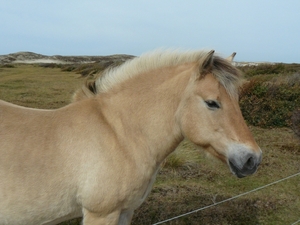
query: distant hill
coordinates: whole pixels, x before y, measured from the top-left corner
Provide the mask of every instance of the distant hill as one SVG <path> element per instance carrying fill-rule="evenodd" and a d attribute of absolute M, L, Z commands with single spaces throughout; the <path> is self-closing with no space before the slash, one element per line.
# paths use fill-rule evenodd
<path fill-rule="evenodd" d="M 39 54 L 32 52 L 16 52 L 18 53 L 13 53 L 5 55 L 0 55 L 0 65 L 6 64 L 19 63 L 26 63 L 30 64 L 41 63 L 67 64 L 73 64 L 96 63 L 98 62 L 104 65 L 108 64 L 109 65 L 115 63 L 121 63 L 126 61 L 126 60 L 134 58 L 136 56 L 124 54 L 119 54 L 104 56 L 64 56 L 58 55 L 50 56 Z M 233 62 L 233 65 L 241 67 L 246 66 L 257 66 L 261 64 L 273 64 L 275 63 L 263 62 Z"/>
<path fill-rule="evenodd" d="M 105 56 L 63 56 L 59 55 L 49 56 L 35 53 L 31 52 L 16 52 L 18 53 L 14 53 L 5 55 L 0 55 L 0 64 L 23 63 L 33 64 L 36 63 L 46 63 L 65 64 L 69 64 L 80 63 L 78 64 L 87 63 L 93 63 L 100 62 L 103 64 L 107 63 L 109 64 L 117 62 L 123 62 L 136 56 L 121 54 L 120 54 Z"/>

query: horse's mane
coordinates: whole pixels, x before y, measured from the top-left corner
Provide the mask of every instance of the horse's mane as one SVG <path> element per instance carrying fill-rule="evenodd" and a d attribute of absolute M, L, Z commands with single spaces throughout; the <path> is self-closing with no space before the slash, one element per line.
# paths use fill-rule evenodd
<path fill-rule="evenodd" d="M 208 51 L 189 51 L 183 52 L 168 50 L 170 51 L 166 51 L 157 50 L 152 52 L 144 54 L 139 57 L 134 58 L 117 67 L 111 67 L 102 72 L 100 76 L 94 81 L 86 84 L 82 89 L 77 92 L 77 95 L 80 91 L 87 97 L 100 93 L 104 93 L 108 91 L 118 84 L 119 84 L 138 75 L 152 70 L 179 65 L 186 63 L 191 63 L 200 61 L 202 58 L 207 56 Z M 241 76 L 239 70 L 234 67 L 229 61 L 218 56 L 214 56 L 213 59 L 212 72 L 219 81 L 225 88 L 230 95 L 235 96 L 237 93 L 237 88 Z M 81 99 L 81 97 L 77 98 L 75 92 L 75 99 Z"/>

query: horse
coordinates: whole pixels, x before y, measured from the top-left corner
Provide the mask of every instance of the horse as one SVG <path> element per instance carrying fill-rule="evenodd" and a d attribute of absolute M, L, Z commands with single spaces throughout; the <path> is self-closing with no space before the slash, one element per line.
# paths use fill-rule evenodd
<path fill-rule="evenodd" d="M 85 85 L 76 95 L 73 102 L 61 108 L 52 110 L 33 109 L 19 106 L 0 100 L 0 225 L 9 225 L 56 224 L 63 221 L 83 216 L 83 225 L 125 225 L 130 224 L 134 212 L 143 202 L 149 193 L 161 164 L 183 139 L 188 139 L 228 165 L 230 171 L 239 178 L 255 173 L 261 161 L 262 152 L 255 141 L 244 120 L 238 104 L 238 92 L 242 77 L 241 73 L 226 59 L 219 56 L 213 51 L 195 51 L 157 50 L 132 59 L 117 67 L 108 69 L 92 83 Z"/>

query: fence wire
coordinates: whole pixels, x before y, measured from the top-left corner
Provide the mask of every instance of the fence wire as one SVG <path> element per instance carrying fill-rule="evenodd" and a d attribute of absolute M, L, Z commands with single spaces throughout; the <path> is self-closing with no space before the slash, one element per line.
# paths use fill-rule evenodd
<path fill-rule="evenodd" d="M 158 222 L 152 225 L 157 225 L 165 223 L 170 221 L 175 220 L 188 215 L 204 210 L 218 205 L 233 200 L 251 193 L 255 192 L 273 185 L 289 179 L 294 177 L 298 175 L 300 175 L 300 172 L 297 173 L 281 179 L 265 185 L 254 189 L 247 192 L 242 193 L 233 197 L 223 200 L 201 208 L 185 213 L 168 219 Z M 299 220 L 292 224 L 292 225 L 297 224 L 300 220 Z"/>
<path fill-rule="evenodd" d="M 299 220 L 295 222 L 292 224 L 290 225 L 294 225 L 300 222 L 300 218 Z"/>

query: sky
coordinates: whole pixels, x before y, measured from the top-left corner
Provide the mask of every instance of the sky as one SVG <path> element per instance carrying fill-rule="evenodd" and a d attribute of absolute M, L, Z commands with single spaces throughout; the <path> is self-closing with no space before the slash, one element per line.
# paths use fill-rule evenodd
<path fill-rule="evenodd" d="M 246 1 L 238 0 L 212 0 L 208 1 L 200 0 L 150 0 L 53 0 L 49 1 L 39 0 L 0 0 L 0 55 L 24 51 L 28 51 L 46 55 L 100 55 L 123 54 L 138 55 L 158 48 L 190 50 L 213 49 L 222 56 L 228 56 L 233 52 L 237 52 L 236 61 L 257 62 L 271 62 L 300 63 L 300 0 L 251 0 Z"/>

